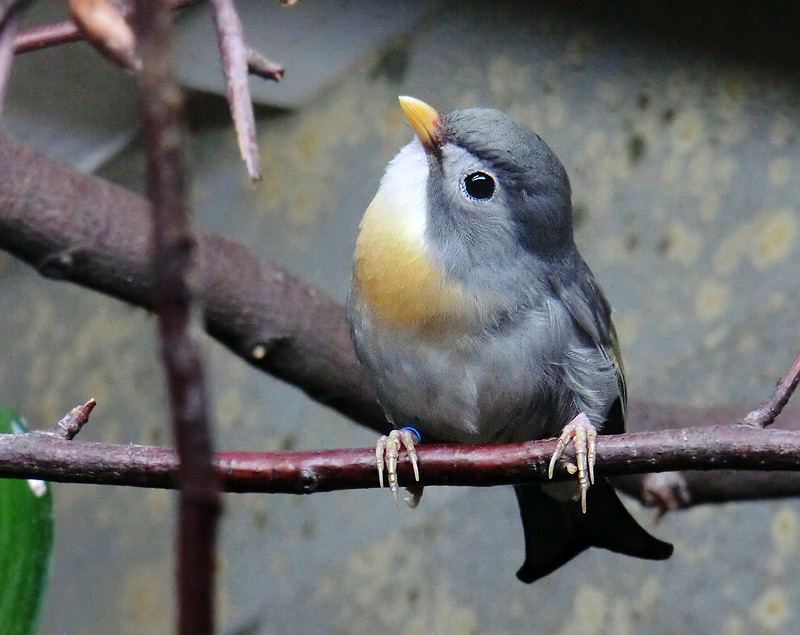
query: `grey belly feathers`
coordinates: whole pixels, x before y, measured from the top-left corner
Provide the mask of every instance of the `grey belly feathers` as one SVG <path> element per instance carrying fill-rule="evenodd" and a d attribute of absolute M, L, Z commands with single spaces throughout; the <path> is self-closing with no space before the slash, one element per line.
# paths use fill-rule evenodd
<path fill-rule="evenodd" d="M 353 294 L 348 300 L 348 317 L 358 357 L 368 371 L 381 403 L 395 426 L 413 425 L 424 435 L 451 442 L 478 443 L 517 442 L 558 436 L 564 424 L 582 410 L 600 431 L 612 403 L 620 396 L 616 369 L 602 351 L 583 341 L 570 316 L 560 303 L 547 302 L 542 310 L 528 309 L 524 314 L 490 328 L 479 324 L 470 332 L 460 329 L 446 335 L 438 331 L 427 337 L 418 330 L 401 330 L 387 325 Z"/>

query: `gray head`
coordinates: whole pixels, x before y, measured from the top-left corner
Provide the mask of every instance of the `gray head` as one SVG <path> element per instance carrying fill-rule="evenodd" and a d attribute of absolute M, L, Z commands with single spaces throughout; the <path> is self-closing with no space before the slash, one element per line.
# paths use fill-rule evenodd
<path fill-rule="evenodd" d="M 447 207 L 458 206 L 475 214 L 505 216 L 513 223 L 517 239 L 527 250 L 540 255 L 556 253 L 571 246 L 573 240 L 570 184 L 564 167 L 549 147 L 538 135 L 519 125 L 504 113 L 493 109 L 472 108 L 452 112 L 443 117 L 445 137 L 450 148 L 444 146 L 442 170 L 431 170 L 432 181 L 438 181 L 429 194 L 439 197 L 438 204 Z M 459 184 L 454 187 L 455 178 Z"/>
<path fill-rule="evenodd" d="M 521 267 L 542 276 L 547 264 L 574 256 L 570 184 L 563 165 L 542 139 L 498 110 L 477 108 L 455 111 L 443 116 L 419 100 L 403 97 L 400 101 L 427 158 L 427 213 L 426 236 L 440 264 L 451 276 L 466 281 L 492 283 L 501 271 L 519 278 Z"/>

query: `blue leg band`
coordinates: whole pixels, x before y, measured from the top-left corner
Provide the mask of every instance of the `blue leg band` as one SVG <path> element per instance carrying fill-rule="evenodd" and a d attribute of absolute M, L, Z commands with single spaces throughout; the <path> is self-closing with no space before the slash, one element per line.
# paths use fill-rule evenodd
<path fill-rule="evenodd" d="M 404 427 L 400 429 L 402 430 L 406 430 L 410 431 L 416 436 L 417 440 L 417 442 L 421 442 L 421 435 L 417 429 L 413 427 L 409 426 Z"/>

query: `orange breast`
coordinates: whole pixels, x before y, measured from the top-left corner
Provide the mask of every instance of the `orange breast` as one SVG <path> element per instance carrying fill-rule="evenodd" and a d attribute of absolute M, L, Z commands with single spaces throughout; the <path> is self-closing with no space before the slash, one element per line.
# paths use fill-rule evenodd
<path fill-rule="evenodd" d="M 363 217 L 355 253 L 355 284 L 363 301 L 383 319 L 399 327 L 424 329 L 440 327 L 462 315 L 467 304 L 464 292 L 458 284 L 446 280 L 433 263 L 425 241 L 425 209 L 408 209 L 402 201 L 392 200 L 380 188 Z"/>

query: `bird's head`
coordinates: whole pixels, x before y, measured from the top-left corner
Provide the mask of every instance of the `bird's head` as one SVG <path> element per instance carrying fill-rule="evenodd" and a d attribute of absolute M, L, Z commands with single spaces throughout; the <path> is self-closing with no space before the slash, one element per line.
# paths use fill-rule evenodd
<path fill-rule="evenodd" d="M 402 96 L 399 103 L 416 136 L 389 164 L 376 195 L 364 216 L 356 250 L 356 282 L 371 305 L 393 322 L 406 325 L 434 320 L 451 320 L 489 304 L 502 288 L 517 288 L 530 276 L 543 275 L 547 264 L 574 253 L 570 185 L 564 167 L 543 140 L 496 109 L 471 108 L 440 115 L 434 108 L 412 97 Z"/>

